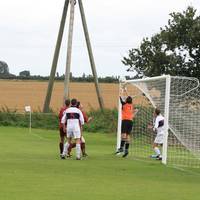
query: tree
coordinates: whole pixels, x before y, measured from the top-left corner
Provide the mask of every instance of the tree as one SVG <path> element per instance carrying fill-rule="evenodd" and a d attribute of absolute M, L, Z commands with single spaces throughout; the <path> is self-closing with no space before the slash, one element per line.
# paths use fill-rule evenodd
<path fill-rule="evenodd" d="M 9 68 L 7 64 L 8 63 L 6 63 L 2 61 L 0 61 L 0 74 L 3 75 L 9 75 Z"/>
<path fill-rule="evenodd" d="M 128 66 L 128 71 L 136 71 L 138 77 L 147 76 L 156 76 L 160 75 L 165 74 L 195 77 L 200 77 L 200 16 L 196 16 L 196 11 L 193 7 L 189 7 L 182 13 L 179 12 L 177 13 L 174 12 L 170 14 L 171 18 L 169 19 L 168 24 L 164 28 L 160 28 L 160 32 L 156 34 L 150 38 L 144 38 L 141 43 L 139 48 L 129 50 L 128 57 L 124 57 L 122 61 L 124 65 Z"/>
<path fill-rule="evenodd" d="M 21 71 L 19 74 L 20 77 L 30 77 L 30 71 L 24 70 L 25 71 Z"/>

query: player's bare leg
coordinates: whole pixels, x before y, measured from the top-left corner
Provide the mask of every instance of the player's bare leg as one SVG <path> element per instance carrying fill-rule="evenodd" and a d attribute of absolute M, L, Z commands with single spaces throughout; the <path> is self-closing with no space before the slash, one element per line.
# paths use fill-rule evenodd
<path fill-rule="evenodd" d="M 88 155 L 86 152 L 86 148 L 85 143 L 81 142 L 81 149 L 83 157 L 89 156 Z"/>
<path fill-rule="evenodd" d="M 81 149 L 83 157 L 84 157 L 88 156 L 86 152 L 86 149 L 85 140 L 83 136 L 81 136 Z"/>
<path fill-rule="evenodd" d="M 71 153 L 72 149 L 76 147 L 76 142 L 73 142 L 69 145 L 68 150 L 68 157 L 71 157 Z"/>
<path fill-rule="evenodd" d="M 150 156 L 153 158 L 157 158 L 155 159 L 161 160 L 162 158 L 161 153 L 159 148 L 159 144 L 155 143 L 153 145 L 154 152 L 155 150 L 155 155 Z"/>
<path fill-rule="evenodd" d="M 81 140 L 80 147 L 81 145 L 82 156 L 85 157 L 89 155 L 86 153 L 86 148 L 85 141 L 82 135 Z M 74 142 L 70 144 L 68 150 L 68 156 L 71 157 L 71 150 L 76 147 L 76 143 Z"/>

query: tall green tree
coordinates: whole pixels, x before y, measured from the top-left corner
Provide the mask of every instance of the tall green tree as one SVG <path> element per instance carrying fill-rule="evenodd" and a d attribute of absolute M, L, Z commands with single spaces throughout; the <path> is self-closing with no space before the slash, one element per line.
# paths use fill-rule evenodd
<path fill-rule="evenodd" d="M 162 28 L 160 28 L 160 32 L 156 34 L 150 38 L 144 38 L 141 43 L 139 48 L 136 48 L 129 50 L 128 56 L 123 58 L 122 63 L 128 67 L 128 71 L 136 71 L 138 77 L 147 76 L 156 76 L 164 74 L 168 74 L 173 75 L 196 77 L 200 78 L 200 16 L 197 16 L 196 11 L 193 7 L 188 7 L 185 11 L 176 13 L 174 12 L 170 14 L 170 18 L 168 21 L 168 25 Z"/>

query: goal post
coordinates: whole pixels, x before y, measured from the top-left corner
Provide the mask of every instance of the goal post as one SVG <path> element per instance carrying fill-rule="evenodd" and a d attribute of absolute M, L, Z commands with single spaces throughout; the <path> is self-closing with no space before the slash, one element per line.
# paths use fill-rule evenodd
<path fill-rule="evenodd" d="M 189 77 L 178 77 L 165 75 L 163 76 L 130 80 L 125 80 L 119 84 L 119 88 L 126 87 L 128 91 L 129 95 L 133 97 L 133 103 L 139 111 L 133 120 L 133 135 L 132 148 L 133 156 L 137 158 L 150 159 L 150 156 L 153 152 L 152 145 L 156 134 L 151 130 L 149 130 L 148 125 L 153 123 L 153 113 L 155 108 L 159 108 L 165 119 L 164 127 L 165 133 L 164 141 L 162 147 L 162 163 L 186 167 L 200 167 L 200 89 L 198 79 Z M 121 105 L 119 100 L 118 130 L 117 137 L 117 148 L 119 147 L 121 139 L 120 137 L 121 133 Z"/>
<path fill-rule="evenodd" d="M 168 137 L 169 121 L 169 112 L 170 96 L 170 90 L 171 82 L 171 78 L 168 74 L 168 76 L 166 76 L 166 83 L 165 94 L 165 98 L 164 115 L 165 120 L 164 123 L 164 133 L 165 131 L 163 145 L 162 162 L 163 164 L 167 164 L 167 153 L 168 141 Z"/>
<path fill-rule="evenodd" d="M 122 112 L 122 107 L 119 97 L 118 100 L 118 119 L 117 134 L 117 139 L 116 150 L 120 148 L 121 136 L 121 122 L 122 116 L 121 118 Z M 119 93 L 120 95 L 120 91 L 122 87 L 121 82 L 119 84 Z"/>

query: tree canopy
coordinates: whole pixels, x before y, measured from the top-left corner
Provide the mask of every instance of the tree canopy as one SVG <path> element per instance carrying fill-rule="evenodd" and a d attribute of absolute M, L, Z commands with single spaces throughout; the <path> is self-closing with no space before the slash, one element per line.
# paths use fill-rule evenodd
<path fill-rule="evenodd" d="M 0 74 L 3 75 L 8 75 L 9 73 L 9 68 L 7 64 L 8 63 L 3 62 L 5 61 L 0 61 Z"/>
<path fill-rule="evenodd" d="M 176 13 L 174 12 L 170 14 L 170 18 L 167 25 L 160 29 L 159 33 L 155 34 L 150 38 L 144 38 L 140 44 L 139 48 L 134 48 L 129 51 L 128 56 L 123 58 L 122 63 L 128 67 L 127 71 L 136 71 L 138 77 L 147 76 L 156 76 L 164 74 L 183 76 L 195 77 L 200 78 L 200 16 L 197 16 L 196 11 L 193 7 L 188 7 L 185 11 Z"/>
<path fill-rule="evenodd" d="M 24 77 L 30 77 L 30 71 L 26 70 L 22 71 L 19 73 L 19 76 Z"/>

